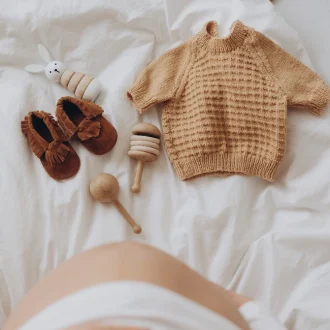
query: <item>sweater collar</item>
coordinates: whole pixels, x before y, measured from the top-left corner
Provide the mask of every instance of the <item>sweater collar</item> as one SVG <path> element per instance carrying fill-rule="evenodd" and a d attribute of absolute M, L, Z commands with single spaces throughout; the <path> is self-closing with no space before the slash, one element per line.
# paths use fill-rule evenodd
<path fill-rule="evenodd" d="M 242 22 L 236 20 L 231 26 L 229 36 L 222 38 L 218 36 L 218 26 L 217 22 L 213 21 L 207 22 L 204 27 L 200 34 L 202 42 L 209 44 L 212 50 L 217 53 L 224 52 L 229 52 L 237 48 L 243 44 L 247 33 L 245 26 Z"/>

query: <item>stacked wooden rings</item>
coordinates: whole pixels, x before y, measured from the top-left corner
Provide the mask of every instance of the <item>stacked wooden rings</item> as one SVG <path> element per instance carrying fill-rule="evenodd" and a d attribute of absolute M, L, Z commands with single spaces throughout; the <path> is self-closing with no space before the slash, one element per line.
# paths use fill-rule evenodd
<path fill-rule="evenodd" d="M 151 124 L 147 123 L 140 123 L 133 126 L 132 131 L 133 134 L 131 138 L 131 147 L 129 152 L 129 156 L 138 160 L 142 160 L 143 162 L 147 162 L 154 161 L 160 154 L 159 150 L 160 140 L 160 132 L 158 128 Z"/>
<path fill-rule="evenodd" d="M 140 184 L 142 176 L 143 166 L 143 162 L 151 162 L 155 160 L 159 156 L 160 152 L 160 139 L 161 133 L 159 129 L 153 125 L 148 123 L 140 123 L 133 126 L 132 130 L 131 145 L 128 155 L 132 158 L 138 160 L 135 182 L 132 188 L 133 192 L 140 192 Z"/>

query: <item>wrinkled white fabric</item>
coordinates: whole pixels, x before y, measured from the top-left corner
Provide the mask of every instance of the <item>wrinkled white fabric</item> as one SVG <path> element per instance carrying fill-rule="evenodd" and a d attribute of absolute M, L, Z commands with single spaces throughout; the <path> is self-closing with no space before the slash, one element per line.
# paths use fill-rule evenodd
<path fill-rule="evenodd" d="M 93 246 L 128 239 L 140 240 L 156 246 L 173 254 L 210 279 L 229 288 L 266 303 L 279 318 L 292 329 L 320 329 L 330 323 L 330 315 L 327 309 L 330 292 L 330 269 L 328 248 L 330 237 L 329 185 L 330 149 L 329 110 L 320 119 L 303 110 L 289 111 L 288 121 L 287 152 L 275 183 L 269 183 L 258 178 L 237 176 L 223 178 L 213 177 L 202 178 L 183 183 L 178 180 L 164 150 L 158 160 L 145 166 L 142 191 L 138 196 L 130 192 L 136 163 L 127 156 L 132 126 L 138 119 L 137 113 L 127 101 L 125 93 L 145 66 L 163 52 L 185 40 L 200 30 L 205 22 L 214 19 L 219 23 L 221 36 L 227 34 L 232 21 L 238 19 L 264 33 L 297 58 L 310 66 L 310 62 L 296 34 L 274 10 L 269 0 L 125 0 L 72 1 L 60 2 L 35 0 L 23 1 L 16 5 L 10 0 L 1 0 L 0 5 L 0 76 L 1 114 L 0 147 L 0 225 L 0 295 L 1 299 L 0 318 L 2 323 L 23 294 L 47 272 L 69 257 Z M 103 85 L 103 90 L 97 101 L 105 110 L 105 115 L 118 130 L 118 143 L 111 152 L 103 156 L 95 156 L 78 143 L 72 143 L 81 160 L 80 172 L 73 178 L 60 183 L 51 179 L 28 147 L 27 142 L 20 130 L 20 122 L 29 111 L 37 109 L 55 113 L 55 104 L 59 97 L 71 94 L 58 84 L 48 81 L 43 74 L 30 74 L 24 71 L 24 66 L 33 63 L 43 63 L 37 52 L 37 43 L 45 44 L 55 59 L 65 61 L 72 70 L 94 74 Z M 110 172 L 118 178 L 121 188 L 119 198 L 143 229 L 142 236 L 134 235 L 113 206 L 96 203 L 90 197 L 88 187 L 90 180 L 99 172 Z M 143 119 L 160 126 L 160 109 L 149 109 Z"/>
<path fill-rule="evenodd" d="M 202 329 L 215 330 L 240 330 L 235 324 L 218 314 L 172 291 L 148 283 L 128 281 L 105 283 L 90 287 L 72 294 L 59 300 L 36 315 L 18 330 L 63 330 L 76 325 L 86 323 L 94 323 L 98 325 L 119 326 L 132 326 L 140 329 L 161 330 L 198 330 Z M 283 330 L 281 329 L 269 329 L 273 330 Z"/>
<path fill-rule="evenodd" d="M 250 301 L 240 306 L 239 310 L 242 315 L 248 323 L 251 330 L 287 330 L 287 328 L 282 325 L 272 314 L 266 307 L 258 302 L 254 301 Z"/>
<path fill-rule="evenodd" d="M 198 330 L 202 329 L 215 330 L 240 330 L 237 326 L 227 319 L 207 308 L 174 292 L 158 286 L 143 282 L 127 281 L 121 281 L 101 284 L 84 289 L 69 295 L 55 302 L 27 321 L 19 330 L 63 330 L 79 324 L 92 323 L 102 326 L 129 326 L 153 330 Z M 249 301 L 240 307 L 240 312 L 249 324 L 251 330 L 287 330 L 272 315 L 269 310 L 262 305 L 254 301 Z"/>

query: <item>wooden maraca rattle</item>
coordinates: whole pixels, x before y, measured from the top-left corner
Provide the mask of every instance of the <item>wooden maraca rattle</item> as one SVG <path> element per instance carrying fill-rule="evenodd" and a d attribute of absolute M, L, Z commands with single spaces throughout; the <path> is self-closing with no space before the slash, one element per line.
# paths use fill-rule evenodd
<path fill-rule="evenodd" d="M 123 206 L 118 199 L 119 185 L 118 181 L 112 174 L 103 173 L 98 175 L 91 181 L 90 186 L 90 192 L 94 199 L 103 203 L 112 202 L 123 216 L 132 228 L 134 233 L 139 234 L 143 231 L 141 228 L 134 220 L 131 216 Z"/>
<path fill-rule="evenodd" d="M 129 157 L 138 160 L 137 165 L 136 173 L 134 183 L 132 187 L 132 192 L 136 193 L 140 192 L 141 188 L 141 181 L 143 172 L 144 162 L 150 162 L 155 160 L 159 155 L 160 139 L 161 133 L 159 129 L 155 126 L 149 123 L 138 123 L 132 127 L 131 147 L 128 153 Z"/>

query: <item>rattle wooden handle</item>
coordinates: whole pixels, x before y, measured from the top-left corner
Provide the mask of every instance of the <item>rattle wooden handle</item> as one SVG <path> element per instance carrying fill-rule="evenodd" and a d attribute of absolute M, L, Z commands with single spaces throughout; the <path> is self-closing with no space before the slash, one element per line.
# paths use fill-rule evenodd
<path fill-rule="evenodd" d="M 127 211 L 120 202 L 119 200 L 114 200 L 113 202 L 116 207 L 130 225 L 132 228 L 134 233 L 139 234 L 142 232 L 142 228 L 138 225 Z"/>
<path fill-rule="evenodd" d="M 140 159 L 137 163 L 137 167 L 135 176 L 134 183 L 132 187 L 132 191 L 133 193 L 137 193 L 140 192 L 141 188 L 141 182 L 143 171 L 143 167 L 144 165 L 142 161 Z"/>

